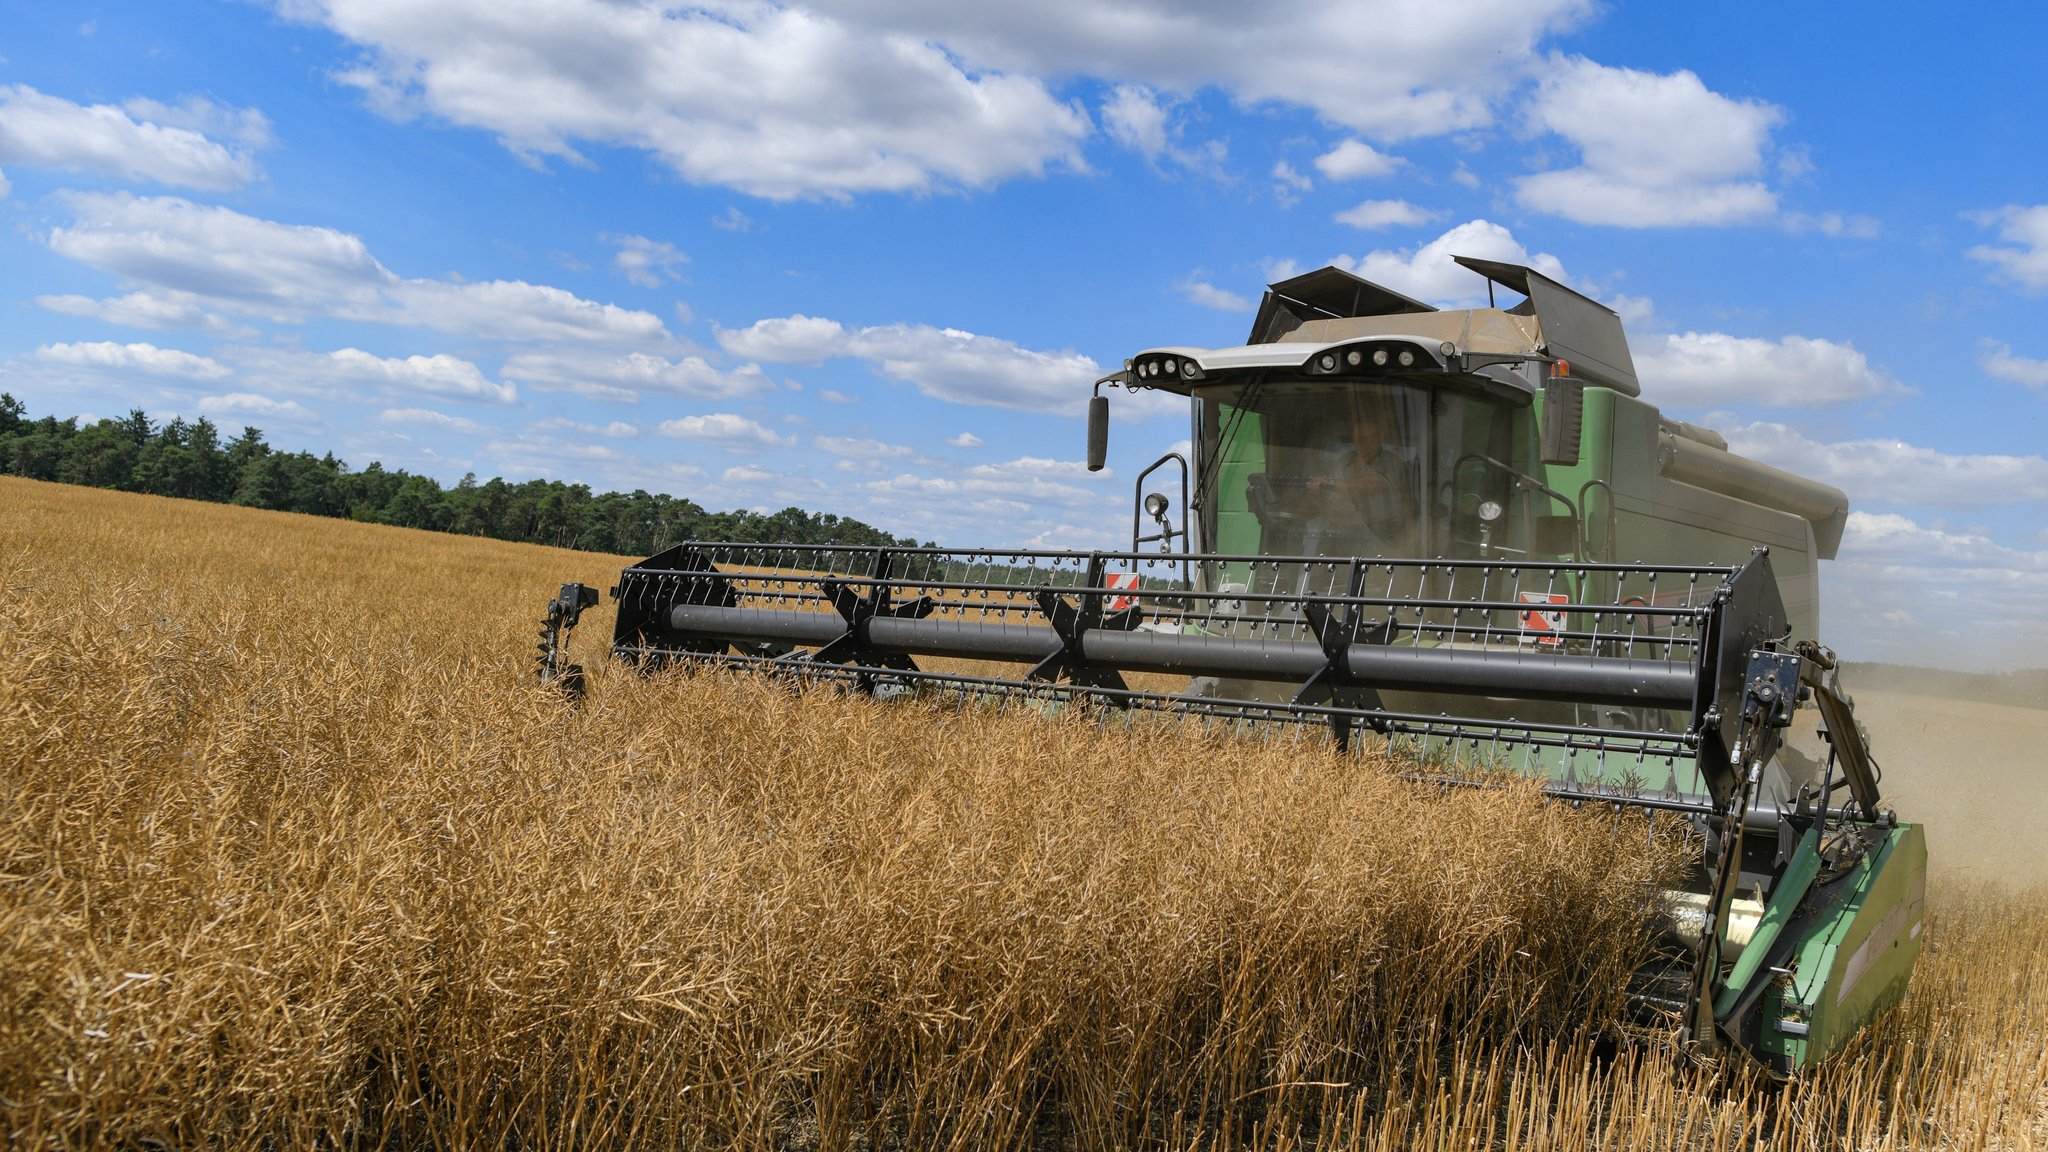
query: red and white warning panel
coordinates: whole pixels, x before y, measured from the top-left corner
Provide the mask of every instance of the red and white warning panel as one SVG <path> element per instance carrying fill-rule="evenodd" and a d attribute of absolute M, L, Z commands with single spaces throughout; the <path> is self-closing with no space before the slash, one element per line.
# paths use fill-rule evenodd
<path fill-rule="evenodd" d="M 1564 642 L 1563 634 L 1567 627 L 1566 613 L 1560 610 L 1526 609 L 1521 612 L 1521 642 L 1525 644 L 1533 643 L 1546 647 L 1562 647 Z M 1570 602 L 1568 595 L 1563 593 L 1533 592 L 1524 591 L 1519 593 L 1519 600 L 1525 604 L 1542 605 L 1562 605 Z"/>
<path fill-rule="evenodd" d="M 1137 590 L 1140 586 L 1140 575 L 1134 571 L 1126 573 L 1107 573 L 1104 585 L 1111 590 L 1122 589 Z M 1109 599 L 1105 609 L 1112 612 L 1121 611 L 1137 604 L 1137 598 L 1133 596 L 1117 596 Z"/>

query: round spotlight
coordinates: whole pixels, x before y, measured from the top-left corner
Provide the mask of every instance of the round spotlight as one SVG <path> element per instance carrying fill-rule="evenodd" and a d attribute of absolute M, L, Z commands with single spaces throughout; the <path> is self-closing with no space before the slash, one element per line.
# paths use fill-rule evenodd
<path fill-rule="evenodd" d="M 1154 492 L 1147 495 L 1144 502 L 1144 507 L 1147 514 L 1155 519 L 1163 517 L 1167 511 L 1169 506 L 1168 498 L 1162 493 Z"/>
<path fill-rule="evenodd" d="M 1456 346 L 1453 342 L 1445 341 L 1440 346 L 1439 350 L 1440 354 L 1448 360 L 1456 356 L 1457 352 Z"/>
<path fill-rule="evenodd" d="M 1178 374 L 1178 362 L 1174 359 L 1170 358 L 1163 361 L 1163 370 L 1166 375 L 1170 376 Z"/>
<path fill-rule="evenodd" d="M 1356 349 L 1352 349 L 1346 355 L 1346 362 L 1348 366 L 1355 368 L 1361 365 L 1363 357 L 1361 352 Z"/>
<path fill-rule="evenodd" d="M 1337 366 L 1337 359 L 1335 355 L 1326 353 L 1319 358 L 1318 364 L 1321 369 L 1326 372 L 1334 371 Z"/>
<path fill-rule="evenodd" d="M 1184 379 L 1193 380 L 1198 376 L 1200 370 L 1196 362 L 1183 360 L 1181 367 L 1181 374 Z"/>
<path fill-rule="evenodd" d="M 1500 519 L 1504 512 L 1504 507 L 1499 501 L 1487 500 L 1479 504 L 1477 511 L 1478 518 L 1484 523 L 1491 523 Z"/>
<path fill-rule="evenodd" d="M 1388 363 L 1389 355 L 1386 349 L 1382 348 L 1373 351 L 1372 356 L 1372 360 L 1375 366 L 1383 367 Z"/>
<path fill-rule="evenodd" d="M 1404 349 L 1398 355 L 1398 363 L 1402 368 L 1412 367 L 1414 363 L 1414 353 L 1410 350 Z"/>

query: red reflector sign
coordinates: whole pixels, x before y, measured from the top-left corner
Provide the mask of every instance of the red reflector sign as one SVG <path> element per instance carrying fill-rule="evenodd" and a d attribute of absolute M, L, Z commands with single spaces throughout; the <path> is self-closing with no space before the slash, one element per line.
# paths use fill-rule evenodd
<path fill-rule="evenodd" d="M 1523 643 L 1533 643 L 1548 647 L 1561 647 L 1564 641 L 1563 634 L 1567 626 L 1564 612 L 1526 609 L 1520 614 Z M 1570 603 L 1569 596 L 1563 593 L 1521 592 L 1519 596 L 1521 603 L 1559 605 Z"/>
<path fill-rule="evenodd" d="M 1110 573 L 1106 575 L 1105 586 L 1109 589 L 1126 589 L 1135 590 L 1140 587 L 1140 577 L 1136 572 L 1130 573 Z M 1106 606 L 1107 611 L 1120 611 L 1135 606 L 1138 602 L 1136 596 L 1116 596 L 1109 599 Z"/>

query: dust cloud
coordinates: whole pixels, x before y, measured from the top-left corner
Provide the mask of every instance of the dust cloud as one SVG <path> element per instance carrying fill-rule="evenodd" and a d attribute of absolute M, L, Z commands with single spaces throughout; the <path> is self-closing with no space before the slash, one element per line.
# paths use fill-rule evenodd
<path fill-rule="evenodd" d="M 1925 825 L 1931 872 L 1937 879 L 2002 881 L 2009 884 L 2048 887 L 2048 710 L 1972 701 L 1887 689 L 1859 689 L 1846 684 L 1854 698 L 1857 716 L 1867 728 L 1874 754 L 1883 770 L 1883 802 L 1904 820 Z"/>

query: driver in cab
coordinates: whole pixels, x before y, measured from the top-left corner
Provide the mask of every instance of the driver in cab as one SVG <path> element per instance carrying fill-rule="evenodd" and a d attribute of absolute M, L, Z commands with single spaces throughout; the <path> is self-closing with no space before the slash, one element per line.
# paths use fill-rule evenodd
<path fill-rule="evenodd" d="M 1408 491 L 1406 461 L 1387 444 L 1385 415 L 1366 405 L 1352 405 L 1347 435 L 1339 433 L 1325 447 L 1325 473 L 1308 480 L 1309 500 L 1320 509 L 1310 543 L 1314 552 L 1325 555 L 1396 555 L 1412 548 L 1414 506 Z"/>

